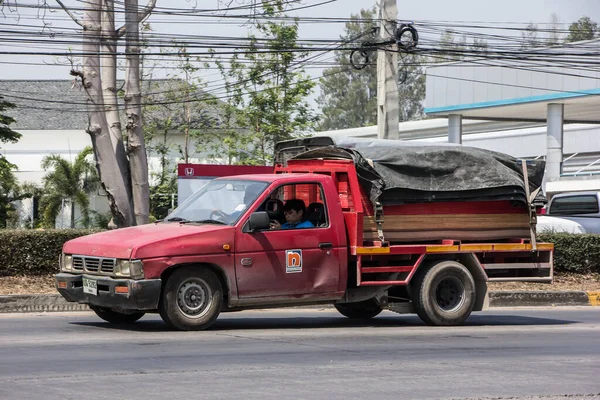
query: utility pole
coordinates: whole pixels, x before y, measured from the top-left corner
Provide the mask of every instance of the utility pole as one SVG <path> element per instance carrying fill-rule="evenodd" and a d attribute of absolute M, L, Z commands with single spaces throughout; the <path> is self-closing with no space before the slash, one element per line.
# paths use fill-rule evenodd
<path fill-rule="evenodd" d="M 395 43 L 390 45 L 386 45 L 386 50 L 378 50 L 377 65 L 377 76 L 378 88 L 377 92 L 378 134 L 378 138 L 387 139 L 399 139 L 399 126 L 398 71 L 398 45 Z M 380 40 L 383 42 L 389 41 L 395 37 L 397 14 L 397 9 L 396 0 L 379 0 L 380 36 Z"/>

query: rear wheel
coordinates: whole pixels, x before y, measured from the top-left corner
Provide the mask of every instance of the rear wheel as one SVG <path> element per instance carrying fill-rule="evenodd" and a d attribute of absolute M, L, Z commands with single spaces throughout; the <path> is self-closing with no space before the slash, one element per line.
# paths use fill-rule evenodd
<path fill-rule="evenodd" d="M 446 326 L 461 325 L 469 316 L 474 306 L 475 294 L 475 282 L 468 269 L 463 265 L 454 261 L 443 261 L 430 266 L 419 272 L 415 278 L 412 293 L 412 299 L 417 313 L 422 320 L 429 325 Z"/>
<path fill-rule="evenodd" d="M 358 319 L 367 320 L 373 318 L 379 314 L 380 314 L 383 309 L 374 299 L 370 299 L 365 301 L 355 303 L 351 303 L 335 304 L 335 308 L 343 315 L 349 318 L 354 319 Z"/>
<path fill-rule="evenodd" d="M 209 328 L 216 320 L 220 312 L 223 302 L 223 293 L 222 286 L 218 278 L 211 270 L 201 267 L 181 267 L 174 271 L 167 281 L 159 305 L 159 312 L 163 320 L 172 327 L 179 330 L 203 330 Z"/>
<path fill-rule="evenodd" d="M 135 322 L 146 314 L 143 312 L 136 312 L 127 314 L 114 311 L 108 308 L 98 307 L 99 306 L 90 305 L 90 307 L 96 314 L 99 317 L 105 321 L 115 324 L 130 324 Z"/>

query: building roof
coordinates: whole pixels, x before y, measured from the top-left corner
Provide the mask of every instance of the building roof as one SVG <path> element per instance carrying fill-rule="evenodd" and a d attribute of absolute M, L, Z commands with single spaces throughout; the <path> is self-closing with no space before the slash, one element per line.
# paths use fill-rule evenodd
<path fill-rule="evenodd" d="M 86 130 L 88 122 L 88 116 L 86 106 L 86 94 L 74 80 L 0 80 L 0 93 L 6 101 L 14 103 L 17 107 L 4 112 L 13 117 L 16 122 L 10 126 L 14 131 L 25 130 Z M 169 105 L 173 100 L 167 101 L 168 93 L 182 90 L 175 80 L 154 80 L 143 84 L 143 94 L 151 94 L 151 100 L 160 103 L 165 102 L 164 110 L 157 109 L 150 111 L 160 117 L 161 111 L 173 117 L 175 116 Z M 211 107 L 192 107 L 195 125 L 203 127 L 219 122 L 219 109 L 218 105 Z M 201 99 L 206 97 L 204 92 L 199 91 L 192 96 Z M 122 88 L 124 81 L 117 81 L 118 89 Z M 197 104 L 203 102 L 193 102 Z M 122 119 L 125 114 L 121 114 Z"/>
<path fill-rule="evenodd" d="M 16 122 L 10 126 L 14 131 L 25 130 L 84 130 L 87 126 L 88 119 L 85 104 L 85 93 L 75 86 L 71 80 L 0 80 L 0 93 L 6 101 L 14 103 L 17 107 L 4 113 L 15 118 Z"/>

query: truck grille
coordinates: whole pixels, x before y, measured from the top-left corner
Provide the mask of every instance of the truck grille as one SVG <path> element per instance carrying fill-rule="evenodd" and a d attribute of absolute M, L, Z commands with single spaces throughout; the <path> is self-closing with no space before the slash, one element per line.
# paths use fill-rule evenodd
<path fill-rule="evenodd" d="M 114 273 L 116 263 L 116 259 L 112 258 L 91 257 L 85 256 L 81 256 L 73 255 L 73 270 L 78 271 L 93 273 L 97 273 L 110 274 Z"/>

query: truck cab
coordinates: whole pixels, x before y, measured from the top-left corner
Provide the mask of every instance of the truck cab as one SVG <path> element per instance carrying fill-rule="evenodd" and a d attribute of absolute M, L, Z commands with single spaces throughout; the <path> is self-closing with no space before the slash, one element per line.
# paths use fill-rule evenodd
<path fill-rule="evenodd" d="M 554 195 L 547 206 L 547 215 L 573 221 L 581 225 L 586 233 L 591 233 L 600 234 L 600 192 L 575 192 L 573 193 L 563 193 Z"/>

